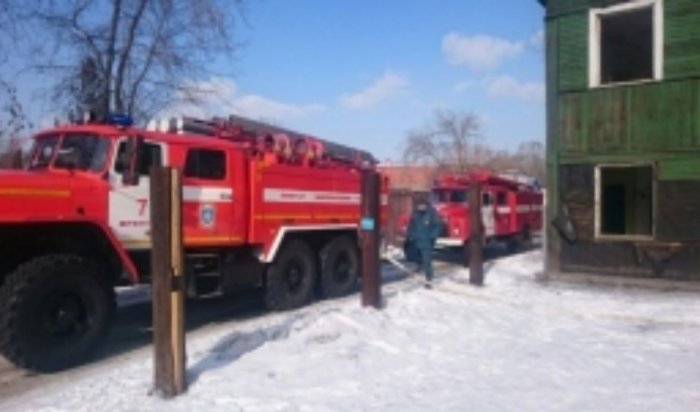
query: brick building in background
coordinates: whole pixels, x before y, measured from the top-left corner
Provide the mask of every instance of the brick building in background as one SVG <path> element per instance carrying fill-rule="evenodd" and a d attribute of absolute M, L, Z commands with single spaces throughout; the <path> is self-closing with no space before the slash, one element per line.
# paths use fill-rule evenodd
<path fill-rule="evenodd" d="M 435 167 L 385 164 L 380 164 L 379 169 L 384 175 L 389 177 L 391 190 L 406 190 L 414 192 L 424 192 L 429 190 L 437 173 Z"/>

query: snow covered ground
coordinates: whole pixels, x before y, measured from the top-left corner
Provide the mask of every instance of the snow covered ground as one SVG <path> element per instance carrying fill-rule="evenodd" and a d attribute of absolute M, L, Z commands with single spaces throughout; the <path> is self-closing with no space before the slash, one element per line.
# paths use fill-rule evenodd
<path fill-rule="evenodd" d="M 323 302 L 297 311 L 224 324 L 188 336 L 188 372 L 190 384 L 187 394 L 169 402 L 148 395 L 153 361 L 147 348 L 119 363 L 109 362 L 82 377 L 53 383 L 17 397 L 0 401 L 2 411 L 138 411 L 142 410 L 193 411 L 656 411 L 697 411 L 700 407 L 700 298 L 692 293 L 600 288 L 555 283 L 543 284 L 534 280 L 543 263 L 540 251 L 488 262 L 486 287 L 476 288 L 467 285 L 468 271 L 444 265 L 435 289 L 427 291 L 413 278 L 385 286 L 387 306 L 383 311 L 360 309 L 358 296 Z M 388 269 L 386 276 L 397 275 Z"/>

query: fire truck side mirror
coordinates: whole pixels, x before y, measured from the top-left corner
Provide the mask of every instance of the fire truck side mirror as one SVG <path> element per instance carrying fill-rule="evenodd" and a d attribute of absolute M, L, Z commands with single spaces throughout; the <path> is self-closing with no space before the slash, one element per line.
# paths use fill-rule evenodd
<path fill-rule="evenodd" d="M 122 183 L 126 186 L 135 186 L 139 184 L 140 174 L 140 166 L 142 163 L 143 150 L 144 142 L 144 138 L 140 136 L 130 136 L 127 141 L 126 152 L 127 156 L 126 163 L 126 167 L 122 176 Z"/>

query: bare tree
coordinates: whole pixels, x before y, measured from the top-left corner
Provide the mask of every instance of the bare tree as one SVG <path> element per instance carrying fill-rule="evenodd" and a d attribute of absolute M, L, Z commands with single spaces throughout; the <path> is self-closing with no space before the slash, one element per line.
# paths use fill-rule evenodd
<path fill-rule="evenodd" d="M 544 182 L 545 174 L 545 154 L 543 142 L 534 141 L 521 143 L 516 151 L 496 150 L 483 142 L 479 119 L 471 113 L 458 113 L 451 111 L 437 111 L 432 123 L 427 127 L 409 132 L 406 139 L 403 155 L 404 164 L 412 165 L 429 166 L 440 172 L 446 171 L 460 173 L 470 172 L 476 170 L 486 170 L 499 173 L 505 172 L 523 174 L 537 178 L 540 182 Z"/>
<path fill-rule="evenodd" d="M 52 88 L 53 103 L 65 112 L 67 108 L 90 109 L 100 116 L 113 111 L 126 113 L 145 121 L 161 108 L 177 99 L 194 100 L 186 85 L 197 79 L 212 73 L 215 61 L 220 63 L 233 60 L 238 44 L 233 38 L 233 29 L 242 18 L 243 0 L 81 0 L 65 1 L 43 0 L 0 0 L 13 3 L 27 32 L 32 31 L 34 40 L 31 49 L 34 56 L 32 68 L 57 79 Z"/>
<path fill-rule="evenodd" d="M 0 142 L 20 135 L 28 130 L 30 125 L 17 96 L 17 90 L 4 81 L 0 80 Z"/>
<path fill-rule="evenodd" d="M 480 143 L 482 137 L 479 119 L 473 113 L 462 113 L 442 110 L 436 111 L 433 123 L 422 129 L 410 131 L 407 136 L 403 156 L 405 162 L 409 164 L 416 164 L 432 166 L 440 170 L 447 170 L 457 172 L 469 172 L 482 164 L 481 160 L 485 147 Z"/>
<path fill-rule="evenodd" d="M 4 71 L 8 58 L 10 47 L 17 38 L 17 29 L 15 16 L 8 0 L 0 0 L 0 168 L 16 166 L 18 157 L 21 158 L 21 149 L 18 138 L 29 131 L 31 125 L 23 109 L 16 89 L 3 75 L 8 74 Z"/>
<path fill-rule="evenodd" d="M 514 156 L 517 167 L 520 171 L 529 176 L 537 178 L 541 183 L 545 183 L 546 174 L 545 147 L 543 143 L 539 141 L 533 141 L 521 143 L 517 151 Z"/>

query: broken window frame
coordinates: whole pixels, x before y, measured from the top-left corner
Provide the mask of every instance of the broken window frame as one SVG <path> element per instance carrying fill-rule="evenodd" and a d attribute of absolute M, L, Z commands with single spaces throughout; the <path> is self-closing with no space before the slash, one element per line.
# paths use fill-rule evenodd
<path fill-rule="evenodd" d="M 652 162 L 634 162 L 630 163 L 613 163 L 597 164 L 594 169 L 594 216 L 595 240 L 606 241 L 640 241 L 638 242 L 653 241 L 656 239 L 657 207 L 657 165 Z M 627 169 L 632 168 L 641 168 L 646 167 L 651 168 L 651 183 L 652 187 L 651 194 L 651 234 L 607 234 L 602 232 L 602 170 L 613 168 Z"/>
<path fill-rule="evenodd" d="M 664 17 L 663 0 L 631 0 L 631 1 L 603 8 L 593 8 L 589 12 L 589 88 L 596 88 L 614 87 L 618 86 L 654 82 L 663 80 L 664 54 Z M 653 75 L 652 79 L 643 79 L 627 81 L 602 83 L 602 47 L 601 43 L 602 27 L 602 17 L 634 11 L 652 7 L 653 22 L 652 20 L 653 40 L 652 50 L 653 60 L 652 67 Z"/>

